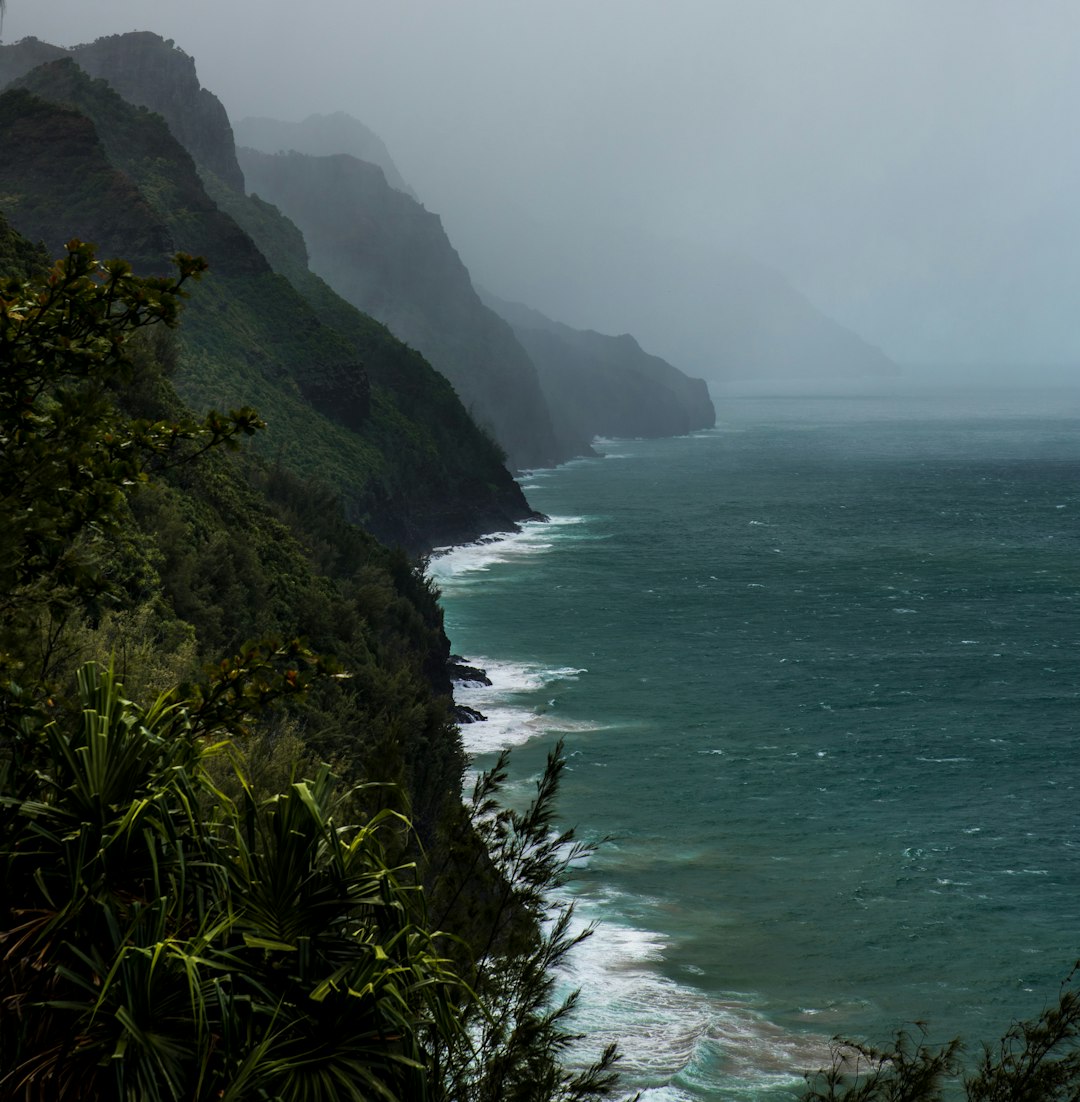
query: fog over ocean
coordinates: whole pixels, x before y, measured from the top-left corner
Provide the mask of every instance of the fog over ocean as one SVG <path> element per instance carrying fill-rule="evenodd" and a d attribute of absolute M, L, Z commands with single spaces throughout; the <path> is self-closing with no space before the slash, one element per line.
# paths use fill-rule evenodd
<path fill-rule="evenodd" d="M 600 442 L 603 457 L 527 476 L 529 501 L 553 520 L 434 560 L 454 649 L 490 670 L 492 688 L 462 690 L 460 699 L 492 717 L 463 731 L 479 768 L 503 745 L 514 745 L 511 798 L 524 799 L 554 738 L 565 737 L 569 764 L 560 808 L 585 837 L 613 836 L 572 885 L 582 915 L 603 925 L 578 955 L 574 981 L 584 986 L 581 1024 L 601 1041 L 621 1037 L 629 1083 L 652 1102 L 712 1098 L 782 1098 L 798 1090 L 801 1068 L 826 1059 L 828 1038 L 837 1033 L 883 1041 L 900 1025 L 924 1018 L 933 1040 L 963 1033 L 974 1048 L 1051 1000 L 1079 952 L 1074 903 L 1080 872 L 1076 754 L 1080 579 L 1080 392 L 1063 390 L 1038 394 L 997 391 L 980 396 L 719 397 L 717 429 L 671 440 Z"/>

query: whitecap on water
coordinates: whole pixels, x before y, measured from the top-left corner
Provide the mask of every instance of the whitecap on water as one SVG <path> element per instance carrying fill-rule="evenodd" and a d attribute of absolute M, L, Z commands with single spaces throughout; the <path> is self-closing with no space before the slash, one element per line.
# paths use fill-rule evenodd
<path fill-rule="evenodd" d="M 584 523 L 589 519 L 583 516 L 553 516 L 545 520 L 525 521 L 517 531 L 496 533 L 471 543 L 434 549 L 428 567 L 428 572 L 440 587 L 445 587 L 472 574 L 488 571 L 493 565 L 524 557 L 545 553 L 567 529 Z"/>
<path fill-rule="evenodd" d="M 800 1084 L 804 1070 L 821 1067 L 829 1063 L 829 1039 L 824 1035 L 790 1032 L 770 1022 L 739 996 L 717 998 L 694 986 L 678 982 L 659 970 L 667 946 L 659 933 L 602 920 L 604 915 L 626 910 L 610 890 L 594 897 L 579 897 L 576 901 L 579 921 L 600 920 L 592 936 L 574 950 L 564 971 L 565 988 L 582 989 L 574 1024 L 588 1034 L 573 1055 L 583 1064 L 594 1058 L 607 1043 L 617 1040 L 623 1058 L 620 1066 L 628 1089 L 641 1090 L 648 1102 L 686 1102 L 723 1089 L 725 1097 L 746 1093 L 756 1098 L 769 1089 Z"/>
<path fill-rule="evenodd" d="M 486 754 L 529 741 L 536 737 L 549 734 L 593 729 L 594 725 L 566 718 L 547 710 L 553 704 L 538 705 L 520 700 L 520 698 L 564 681 L 575 680 L 588 671 L 577 667 L 547 667 L 531 663 L 489 659 L 482 656 L 469 658 L 469 664 L 484 669 L 491 683 L 487 685 L 474 681 L 461 681 L 455 687 L 455 697 L 458 703 L 481 712 L 487 718 L 461 726 L 464 749 L 470 754 Z"/>

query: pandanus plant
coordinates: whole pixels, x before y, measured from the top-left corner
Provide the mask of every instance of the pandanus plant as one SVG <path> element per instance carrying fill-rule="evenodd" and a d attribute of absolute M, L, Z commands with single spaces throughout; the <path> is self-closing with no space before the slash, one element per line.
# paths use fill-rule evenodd
<path fill-rule="evenodd" d="M 457 984 L 423 927 L 413 869 L 388 865 L 381 836 L 405 825 L 388 812 L 357 827 L 342 817 L 350 803 L 328 768 L 264 801 L 241 782 L 239 799 L 228 798 L 211 780 L 207 761 L 225 748 L 194 718 L 192 707 L 166 697 L 145 710 L 126 699 L 113 673 L 89 665 L 78 674 L 81 713 L 59 716 L 36 731 L 26 724 L 3 732 L 6 745 L 33 740 L 33 753 L 7 753 L 3 796 L 0 1004 L 0 1097 L 48 1100 L 101 1098 L 164 1102 L 209 1099 L 423 1099 L 428 1095 L 431 1042 L 454 1034 Z"/>

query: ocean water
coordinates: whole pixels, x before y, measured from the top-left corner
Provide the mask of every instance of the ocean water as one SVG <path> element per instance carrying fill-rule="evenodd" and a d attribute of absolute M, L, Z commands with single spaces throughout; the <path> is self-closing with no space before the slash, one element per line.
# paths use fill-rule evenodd
<path fill-rule="evenodd" d="M 555 739 L 564 737 L 569 763 L 559 808 L 585 839 L 611 836 L 570 887 L 583 918 L 601 923 L 566 980 L 584 988 L 580 1022 L 592 1051 L 616 1036 L 624 1050 L 626 1081 L 650 1102 L 794 1097 L 804 1070 L 823 1065 L 834 1034 L 884 1041 L 902 1024 L 925 1019 L 931 1041 L 962 1034 L 976 1047 L 1049 1002 L 1080 950 L 1080 393 L 1041 396 L 722 399 L 717 429 L 674 440 L 600 442 L 603 456 L 527 476 L 526 494 L 551 520 L 434 559 L 453 648 L 490 671 L 492 688 L 463 688 L 460 698 L 490 717 L 463 730 L 478 769 L 502 746 L 514 745 L 512 799 L 524 799 Z"/>

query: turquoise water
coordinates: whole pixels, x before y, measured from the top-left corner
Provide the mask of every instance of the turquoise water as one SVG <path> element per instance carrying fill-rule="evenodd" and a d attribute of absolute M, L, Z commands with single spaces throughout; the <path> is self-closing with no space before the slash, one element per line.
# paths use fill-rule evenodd
<path fill-rule="evenodd" d="M 581 913 L 603 925 L 580 953 L 573 980 L 585 986 L 581 1024 L 600 1042 L 617 1035 L 626 1053 L 628 1081 L 650 1101 L 788 1097 L 837 1033 L 883 1040 L 904 1021 L 929 1019 L 931 1037 L 996 1038 L 1014 1017 L 1039 1011 L 1079 954 L 1080 845 L 1078 731 L 1080 727 L 1080 396 L 1061 393 L 1047 398 L 735 399 L 720 402 L 718 429 L 672 440 L 602 442 L 605 459 L 575 462 L 525 480 L 530 502 L 553 518 L 514 536 L 455 551 L 433 563 L 455 649 L 488 668 L 496 685 L 460 694 L 491 717 L 464 730 L 479 767 L 502 745 L 515 744 L 514 773 L 523 792 L 556 737 L 565 737 L 570 762 L 560 808 L 585 837 L 613 836 L 573 885 Z"/>

